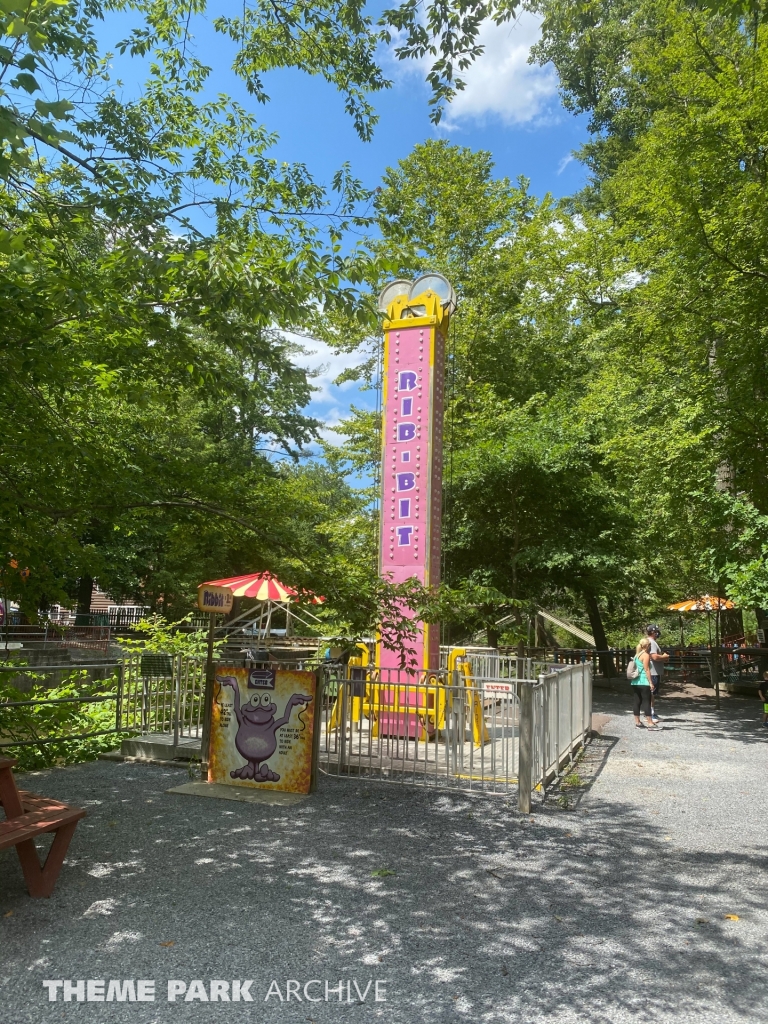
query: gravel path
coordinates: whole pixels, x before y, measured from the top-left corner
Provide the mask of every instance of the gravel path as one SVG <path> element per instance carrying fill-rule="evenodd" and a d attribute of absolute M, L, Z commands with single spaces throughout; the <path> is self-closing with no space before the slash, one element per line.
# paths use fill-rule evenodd
<path fill-rule="evenodd" d="M 378 1021 L 397 1024 L 457 1021 L 545 1024 L 644 1022 L 720 1024 L 768 1020 L 767 730 L 760 730 L 758 702 L 730 698 L 718 715 L 708 701 L 668 700 L 662 732 L 635 731 L 627 700 L 597 693 L 595 709 L 611 716 L 578 771 L 589 785 L 568 791 L 571 810 L 559 808 L 555 796 L 531 818 L 520 817 L 505 799 L 429 793 L 395 786 L 325 779 L 318 794 L 291 808 L 168 795 L 165 790 L 187 780 L 183 770 L 100 762 L 25 776 L 24 785 L 88 808 L 52 899 L 28 899 L 13 850 L 0 854 L 0 1020 L 5 1024 L 81 1021 L 90 1024 L 179 1024 Z M 156 1002 L 48 1003 L 42 979 L 155 979 Z M 251 980 L 252 1002 L 166 1001 L 167 980 Z M 302 999 L 285 1002 L 287 980 L 299 982 Z M 380 1002 L 366 984 L 378 980 Z"/>

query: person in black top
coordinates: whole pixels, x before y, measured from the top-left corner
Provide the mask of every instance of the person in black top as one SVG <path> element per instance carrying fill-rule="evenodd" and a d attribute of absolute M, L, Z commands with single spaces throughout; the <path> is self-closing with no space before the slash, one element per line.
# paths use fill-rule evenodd
<path fill-rule="evenodd" d="M 662 653 L 658 642 L 661 632 L 658 625 L 647 625 L 646 634 L 650 641 L 651 698 L 652 719 L 655 723 L 659 721 L 656 711 L 656 701 L 660 694 L 660 685 L 663 674 L 663 667 L 669 659 L 669 654 Z"/>

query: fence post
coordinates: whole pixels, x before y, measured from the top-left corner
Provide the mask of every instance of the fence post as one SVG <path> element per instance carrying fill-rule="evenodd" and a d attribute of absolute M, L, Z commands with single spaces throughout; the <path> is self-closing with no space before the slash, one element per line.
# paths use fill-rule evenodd
<path fill-rule="evenodd" d="M 319 758 L 322 723 L 322 709 L 327 680 L 327 672 L 321 667 L 315 671 L 315 702 L 313 710 L 313 737 L 309 793 L 314 793 L 317 788 L 317 780 L 319 769 Z"/>
<path fill-rule="evenodd" d="M 340 713 L 341 717 L 339 755 L 338 763 L 339 775 L 341 773 L 342 768 L 346 766 L 347 754 L 347 715 L 349 711 L 349 684 L 347 679 L 343 678 L 339 682 L 341 689 L 341 702 Z"/>
<path fill-rule="evenodd" d="M 531 814 L 531 800 L 533 757 L 533 690 L 532 683 L 527 681 L 521 681 L 519 693 L 520 707 L 519 733 L 518 776 L 518 811 L 527 814 Z"/>
<path fill-rule="evenodd" d="M 142 675 L 142 692 L 141 715 L 141 732 L 143 736 L 148 733 L 150 691 L 150 684 L 149 677 Z"/>
<path fill-rule="evenodd" d="M 178 746 L 180 717 L 182 660 L 183 656 L 180 654 L 174 658 L 173 662 L 175 670 L 173 706 L 173 757 L 177 757 L 177 750 Z"/>
<path fill-rule="evenodd" d="M 119 733 L 122 720 L 122 712 L 125 666 L 125 660 L 123 659 L 118 663 L 117 670 L 117 692 L 115 722 L 115 728 Z"/>

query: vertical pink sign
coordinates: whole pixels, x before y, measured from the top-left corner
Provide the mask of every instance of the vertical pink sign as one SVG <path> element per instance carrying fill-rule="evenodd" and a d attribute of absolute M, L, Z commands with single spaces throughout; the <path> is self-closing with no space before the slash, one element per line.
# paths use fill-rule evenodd
<path fill-rule="evenodd" d="M 398 583 L 414 577 L 427 586 L 439 584 L 441 555 L 444 340 L 432 317 L 422 317 L 411 326 L 408 319 L 393 321 L 385 332 L 383 403 L 383 442 L 380 565 L 381 574 Z M 419 671 L 439 669 L 439 625 L 420 624 L 417 637 L 411 650 L 406 651 L 406 667 Z M 377 661 L 381 668 L 401 668 L 401 652 L 388 650 L 380 642 Z"/>

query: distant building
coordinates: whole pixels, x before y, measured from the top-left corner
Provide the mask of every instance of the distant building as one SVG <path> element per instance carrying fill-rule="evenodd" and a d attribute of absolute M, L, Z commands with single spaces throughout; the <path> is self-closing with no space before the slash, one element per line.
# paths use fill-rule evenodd
<path fill-rule="evenodd" d="M 119 604 L 108 594 L 99 588 L 95 583 L 90 605 L 90 625 L 126 626 L 137 622 L 149 612 L 148 606 L 129 604 Z M 75 625 L 76 609 L 53 604 L 49 610 L 47 616 L 50 621 L 65 625 Z"/>

